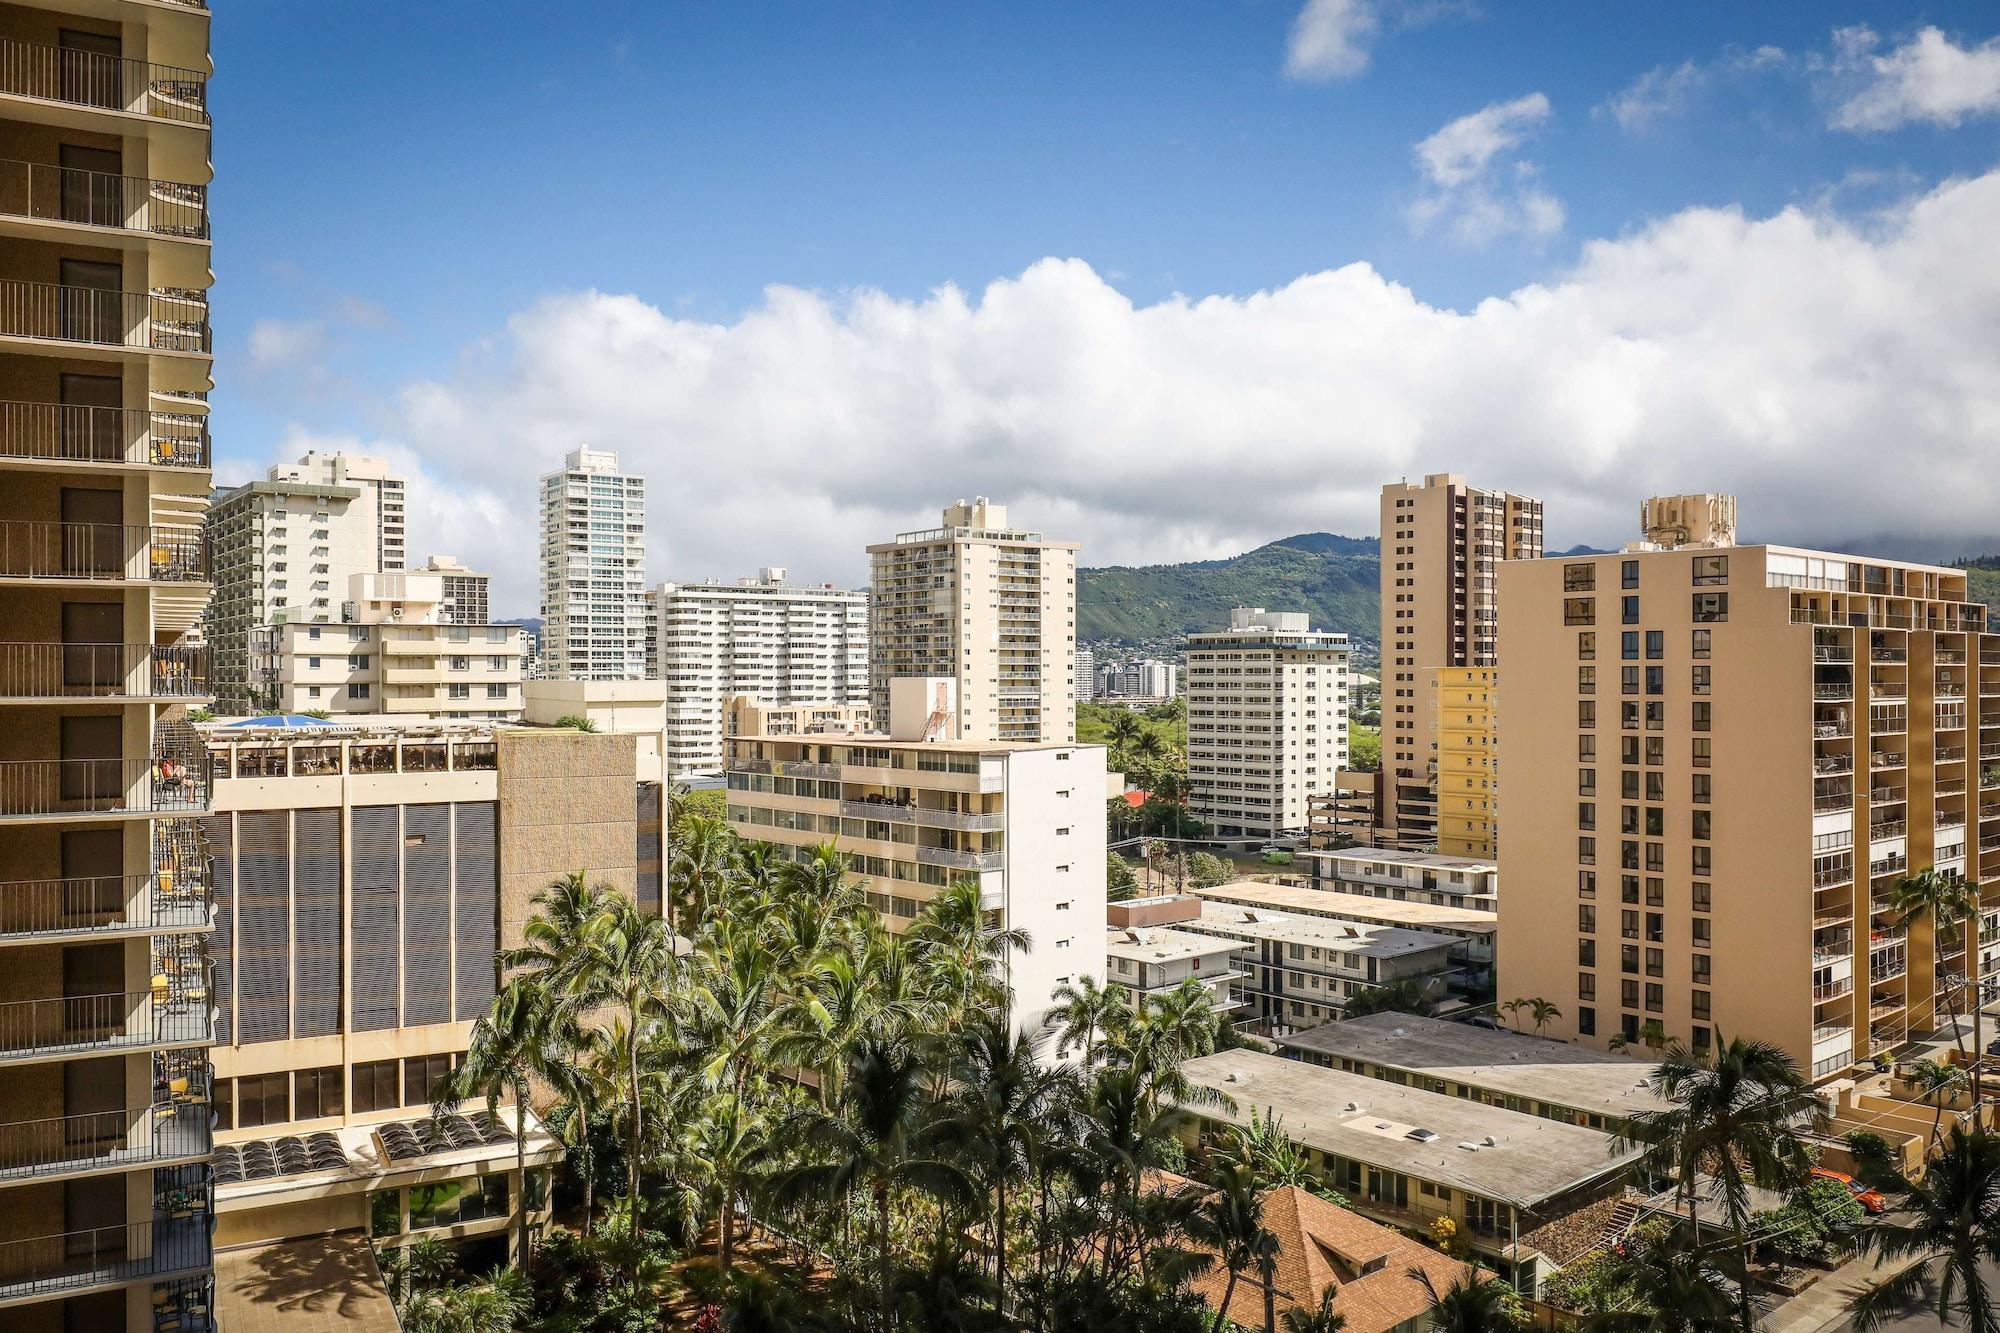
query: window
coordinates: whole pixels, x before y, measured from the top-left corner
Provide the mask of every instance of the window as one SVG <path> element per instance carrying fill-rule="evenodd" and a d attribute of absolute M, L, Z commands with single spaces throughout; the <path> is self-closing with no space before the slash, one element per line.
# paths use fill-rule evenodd
<path fill-rule="evenodd" d="M 1578 928 L 1580 933 L 1594 934 L 1596 927 L 1596 918 L 1594 906 L 1589 904 L 1579 904 L 1578 911 Z"/>
<path fill-rule="evenodd" d="M 257 1076 L 241 1077 L 236 1080 L 236 1127 L 243 1128 L 281 1124 L 291 1119 L 288 1102 L 290 1078 L 286 1072 Z"/>
<path fill-rule="evenodd" d="M 452 699 L 466 699 L 470 697 L 470 686 L 466 683 L 453 682 L 447 685 L 448 697 Z"/>
<path fill-rule="evenodd" d="M 342 1071 L 338 1065 L 299 1071 L 294 1075 L 294 1119 L 305 1120 L 338 1116 L 342 1114 Z"/>
<path fill-rule="evenodd" d="M 1710 992 L 1702 990 L 1693 991 L 1691 1008 L 1694 1018 L 1706 1020 L 1711 1017 L 1711 997 Z"/>
<path fill-rule="evenodd" d="M 438 1087 L 450 1072 L 455 1058 L 448 1053 L 422 1057 L 415 1057 L 404 1060 L 403 1095 L 403 1106 L 424 1106 L 430 1103 Z"/>
<path fill-rule="evenodd" d="M 486 695 L 488 699 L 506 699 L 508 691 L 506 684 L 490 683 L 486 687 Z"/>
<path fill-rule="evenodd" d="M 397 1093 L 398 1061 L 392 1059 L 358 1064 L 352 1067 L 350 1100 L 353 1112 L 360 1113 L 394 1109 L 399 1105 Z"/>
<path fill-rule="evenodd" d="M 1700 736 L 1692 738 L 1691 743 L 1692 750 L 1691 759 L 1693 766 L 1700 768 L 1710 767 L 1711 753 L 1711 741 L 1709 737 Z"/>
<path fill-rule="evenodd" d="M 1620 688 L 1622 694 L 1635 695 L 1639 693 L 1640 669 L 1636 666 L 1626 666 L 1621 668 L 1620 677 Z"/>
<path fill-rule="evenodd" d="M 1595 762 L 1596 756 L 1596 737 L 1589 735 L 1578 736 L 1578 757 L 1580 762 L 1589 763 Z"/>
<path fill-rule="evenodd" d="M 1594 837 L 1580 836 L 1578 840 L 1578 857 L 1579 863 L 1586 866 L 1596 864 L 1596 843 Z"/>
<path fill-rule="evenodd" d="M 1691 846 L 1691 872 L 1697 876 L 1707 877 L 1712 874 L 1712 849 L 1706 845 Z"/>
<path fill-rule="evenodd" d="M 453 671 L 468 671 L 470 667 L 470 657 L 462 655 L 451 655 L 449 659 L 449 669 Z"/>
<path fill-rule="evenodd" d="M 1594 632 L 1587 631 L 1578 633 L 1578 655 L 1580 660 L 1594 660 L 1596 655 L 1595 646 L 1596 637 Z"/>
<path fill-rule="evenodd" d="M 1727 583 L 1727 569 L 1728 557 L 1724 555 L 1699 555 L 1694 558 L 1693 571 L 1693 582 L 1695 586 L 1705 586 Z"/>
<path fill-rule="evenodd" d="M 1563 604 L 1565 625 L 1580 625 L 1595 624 L 1594 598 L 1566 598 Z"/>
<path fill-rule="evenodd" d="M 1711 692 L 1711 668 L 1705 665 L 1692 667 L 1691 686 L 1691 692 L 1697 696 L 1708 696 Z"/>
<path fill-rule="evenodd" d="M 399 1235 L 402 1231 L 401 1191 L 394 1189 L 374 1192 L 370 1196 L 370 1235 L 378 1239 Z"/>
<path fill-rule="evenodd" d="M 1593 802 L 1580 802 L 1577 811 L 1577 828 L 1585 830 L 1594 830 L 1596 826 L 1596 808 Z"/>
<path fill-rule="evenodd" d="M 512 660 L 504 656 L 489 656 L 487 660 L 489 671 L 502 671 L 508 669 Z"/>
<path fill-rule="evenodd" d="M 1596 872 L 1592 870 L 1579 870 L 1578 890 L 1581 897 L 1592 898 L 1596 895 Z"/>
<path fill-rule="evenodd" d="M 1648 982 L 1645 986 L 1645 1007 L 1647 1012 L 1656 1014 L 1664 1012 L 1664 987 L 1661 983 Z"/>
<path fill-rule="evenodd" d="M 1664 668 L 1657 666 L 1647 666 L 1645 670 L 1645 693 L 1650 696 L 1657 696 L 1664 694 Z"/>
<path fill-rule="evenodd" d="M 1563 571 L 1563 585 L 1565 591 L 1576 592 L 1594 591 L 1595 585 L 1595 565 L 1591 563 L 1564 564 Z"/>
<path fill-rule="evenodd" d="M 1584 1000 L 1594 1000 L 1596 994 L 1594 973 L 1580 972 L 1578 976 L 1578 998 Z"/>
<path fill-rule="evenodd" d="M 1578 770 L 1578 790 L 1580 795 L 1594 795 L 1596 790 L 1596 770 L 1592 768 L 1583 768 Z"/>
<path fill-rule="evenodd" d="M 1711 656 L 1712 632 L 1705 629 L 1694 629 L 1692 634 L 1691 656 L 1702 660 Z"/>
<path fill-rule="evenodd" d="M 1656 630 L 1647 630 L 1644 635 L 1645 645 L 1645 655 L 1648 660 L 1661 660 L 1664 655 L 1664 632 Z"/>
<path fill-rule="evenodd" d="M 1693 618 L 1696 623 L 1717 623 L 1726 622 L 1728 618 L 1728 594 L 1724 592 L 1693 593 Z"/>
<path fill-rule="evenodd" d="M 1640 606 L 1638 597 L 1634 595 L 1621 597 L 1621 624 L 1638 624 L 1640 617 Z"/>
<path fill-rule="evenodd" d="M 1698 985 L 1709 985 L 1711 976 L 1711 956 L 1706 953 L 1696 953 L 1691 956 L 1693 982 Z"/>
<path fill-rule="evenodd" d="M 1578 967 L 1592 968 L 1596 967 L 1596 951 L 1594 938 L 1587 938 L 1578 940 Z"/>
<path fill-rule="evenodd" d="M 352 683 L 347 686 L 346 692 L 349 699 L 364 700 L 370 698 L 370 686 L 366 683 Z"/>
<path fill-rule="evenodd" d="M 1634 979 L 1621 980 L 1621 1004 L 1627 1009 L 1636 1009 L 1639 1004 L 1639 982 Z"/>
<path fill-rule="evenodd" d="M 1712 711 L 1712 704 L 1705 701 L 1697 701 L 1692 704 L 1691 728 L 1696 731 L 1711 731 Z"/>
<path fill-rule="evenodd" d="M 1640 637 L 1638 631 L 1622 631 L 1620 641 L 1620 651 L 1621 659 L 1630 661 L 1638 659 Z"/>
<path fill-rule="evenodd" d="M 1578 692 L 1582 694 L 1591 694 L 1595 692 L 1595 669 L 1591 666 L 1579 666 L 1578 671 Z"/>
<path fill-rule="evenodd" d="M 1588 1036 L 1594 1036 L 1596 1031 L 1596 1019 L 1594 1007 L 1580 1007 L 1578 1011 L 1578 1027 L 1579 1035 Z"/>
<path fill-rule="evenodd" d="M 1709 841 L 1712 837 L 1712 814 L 1710 810 L 1703 809 L 1692 812 L 1691 825 L 1691 835 L 1696 839 Z"/>
<path fill-rule="evenodd" d="M 1596 715 L 1595 702 L 1591 700 L 1580 700 L 1578 704 L 1578 728 L 1586 730 L 1594 728 Z"/>
<path fill-rule="evenodd" d="M 1711 947 L 1712 939 L 1711 935 L 1712 919 L 1705 916 L 1697 916 L 1691 920 L 1691 935 L 1693 944 L 1699 948 Z"/>
<path fill-rule="evenodd" d="M 1633 589 L 1639 587 L 1639 562 L 1634 559 L 1621 560 L 1621 587 L 1625 589 Z"/>
<path fill-rule="evenodd" d="M 1712 906 L 1712 889 L 1710 883 L 1698 881 L 1691 884 L 1691 892 L 1693 909 L 1700 912 L 1710 911 Z"/>
<path fill-rule="evenodd" d="M 370 665 L 370 655 L 364 654 L 350 654 L 348 658 L 348 669 L 353 670 L 368 670 Z"/>

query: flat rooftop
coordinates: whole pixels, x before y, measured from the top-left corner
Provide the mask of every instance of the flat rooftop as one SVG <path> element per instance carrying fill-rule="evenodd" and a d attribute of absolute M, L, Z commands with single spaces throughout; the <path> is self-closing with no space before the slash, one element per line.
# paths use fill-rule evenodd
<path fill-rule="evenodd" d="M 1269 909 L 1221 903 L 1204 903 L 1198 922 L 1186 923 L 1255 939 L 1291 943 L 1378 958 L 1392 958 L 1459 945 L 1459 937 L 1428 931 L 1364 922 L 1345 922 L 1332 918 L 1275 914 Z"/>
<path fill-rule="evenodd" d="M 1492 873 L 1498 871 L 1498 863 L 1494 861 L 1399 849 L 1349 848 L 1337 850 L 1306 850 L 1298 855 L 1344 863 L 1380 863 L 1412 866 L 1448 872 L 1467 873 Z"/>
<path fill-rule="evenodd" d="M 952 739 L 921 740 L 895 739 L 885 734 L 861 731 L 827 731 L 807 734 L 795 733 L 736 733 L 725 737 L 726 741 L 762 742 L 813 745 L 838 744 L 880 749 L 978 754 L 1001 754 L 1030 751 L 1075 750 L 1109 750 L 1103 744 L 1019 741 L 976 741 Z"/>
<path fill-rule="evenodd" d="M 1192 1108 L 1206 1118 L 1246 1125 L 1255 1110 L 1278 1116 L 1288 1137 L 1313 1149 L 1527 1209 L 1629 1166 L 1630 1149 L 1596 1130 L 1253 1051 L 1220 1052 L 1183 1063 L 1182 1071 L 1192 1083 L 1231 1096 L 1236 1108 Z M 1425 1143 L 1408 1136 L 1425 1130 L 1436 1136 Z"/>
<path fill-rule="evenodd" d="M 1159 963 L 1191 959 L 1235 951 L 1235 945 L 1230 941 L 1220 940 L 1213 936 L 1169 927 L 1114 927 L 1107 928 L 1106 957 L 1125 958 L 1140 962 Z"/>
<path fill-rule="evenodd" d="M 1420 903 L 1246 880 L 1241 880 L 1195 891 L 1206 902 L 1226 902 L 1292 913 L 1313 914 L 1413 928 L 1492 934 L 1497 928 L 1499 916 L 1495 912 L 1457 906 Z"/>
<path fill-rule="evenodd" d="M 1667 1103 L 1646 1085 L 1655 1067 L 1650 1061 L 1601 1052 L 1549 1039 L 1405 1014 L 1381 1013 L 1320 1026 L 1276 1039 L 1281 1049 L 1366 1063 L 1597 1114 L 1620 1117 L 1663 1108 Z"/>

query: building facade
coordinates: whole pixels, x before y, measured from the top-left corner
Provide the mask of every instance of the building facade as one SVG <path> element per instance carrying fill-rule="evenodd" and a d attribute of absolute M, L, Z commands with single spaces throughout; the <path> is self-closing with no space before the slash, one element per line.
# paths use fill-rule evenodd
<path fill-rule="evenodd" d="M 1187 657 L 1188 770 L 1190 811 L 1220 838 L 1267 838 L 1308 828 L 1308 799 L 1346 764 L 1348 732 L 1347 638 L 1344 634 L 1312 631 L 1305 613 L 1268 612 L 1260 608 L 1236 608 L 1228 630 L 1190 635 Z"/>
<path fill-rule="evenodd" d="M 1719 1033 L 1774 1042 L 1819 1078 L 1941 1027 L 1968 976 L 1985 971 L 1975 943 L 2000 932 L 2000 896 L 1983 890 L 1979 925 L 1942 944 L 1922 920 L 1905 926 L 1887 905 L 1900 878 L 1929 868 L 1987 884 L 2000 874 L 2000 644 L 1958 570 L 1763 545 L 1667 545 L 1690 527 L 1677 514 L 1623 553 L 1525 562 L 1502 569 L 1507 724 L 1499 749 L 1511 792 L 1500 862 L 1509 883 L 1509 940 L 1499 960 L 1504 993 L 1547 996 L 1563 1009 L 1553 1035 L 1601 1046 L 1616 1036 L 1703 1046 Z"/>
<path fill-rule="evenodd" d="M 1435 689 L 1439 811 L 1437 830 L 1438 852 L 1448 856 L 1491 860 L 1496 856 L 1499 832 L 1497 751 L 1498 697 L 1497 668 L 1487 667 L 1447 667 L 1437 672 Z"/>
<path fill-rule="evenodd" d="M 1111 926 L 1106 930 L 1106 985 L 1135 1011 L 1151 1000 L 1162 998 L 1193 980 L 1209 992 L 1210 1003 L 1218 1014 L 1231 1015 L 1242 1003 L 1232 992 L 1232 984 L 1244 979 L 1233 963 L 1237 950 L 1232 941 L 1169 926 Z"/>
<path fill-rule="evenodd" d="M 1491 911 L 1497 909 L 1499 878 L 1496 860 L 1380 848 L 1365 848 L 1340 851 L 1309 851 L 1302 854 L 1310 869 L 1312 886 L 1319 890 Z"/>
<path fill-rule="evenodd" d="M 1419 485 L 1396 483 L 1383 487 L 1380 508 L 1382 762 L 1372 792 L 1371 827 L 1351 822 L 1339 831 L 1373 844 L 1421 848 L 1437 840 L 1439 749 L 1435 696 L 1437 671 L 1497 665 L 1498 587 L 1496 572 L 1505 561 L 1540 557 L 1543 547 L 1542 502 L 1526 497 L 1472 487 L 1456 474 L 1431 474 Z"/>
<path fill-rule="evenodd" d="M 962 738 L 998 742 L 1070 743 L 1075 737 L 1076 565 L 1078 543 L 1047 540 L 1040 533 L 1009 527 L 1005 508 L 982 497 L 948 507 L 938 528 L 900 534 L 893 541 L 871 546 L 870 692 L 879 727 L 887 724 L 892 679 L 947 678 L 956 682 Z"/>
<path fill-rule="evenodd" d="M 401 571 L 407 566 L 407 481 L 391 472 L 387 461 L 367 456 L 310 451 L 295 463 L 274 465 L 268 475 L 273 482 L 355 490 L 356 498 L 349 507 L 350 519 L 373 538 L 373 550 L 364 567 L 372 571 Z"/>
<path fill-rule="evenodd" d="M 1075 684 L 1078 702 L 1089 702 L 1098 694 L 1096 677 L 1097 669 L 1095 651 L 1088 648 L 1078 648 L 1073 655 L 1073 669 L 1072 678 Z"/>
<path fill-rule="evenodd" d="M 722 772 L 725 703 L 730 695 L 743 694 L 774 705 L 864 705 L 868 703 L 868 593 L 789 583 L 783 568 L 765 568 L 757 576 L 732 582 L 664 583 L 655 592 L 657 678 L 666 684 L 670 762 L 676 777 L 709 776 Z"/>
<path fill-rule="evenodd" d="M 470 570 L 450 555 L 432 555 L 426 562 L 422 572 L 441 576 L 443 600 L 440 609 L 440 618 L 447 623 L 463 625 L 490 625 L 490 575 Z"/>
<path fill-rule="evenodd" d="M 645 483 L 642 477 L 621 472 L 615 452 L 578 449 L 567 454 L 563 468 L 541 477 L 541 543 L 542 675 L 550 679 L 596 681 L 640 680 L 648 678 L 649 600 L 645 588 Z"/>
<path fill-rule="evenodd" d="M 206 767 L 186 710 L 211 698 L 206 655 L 190 638 L 212 586 L 201 530 L 211 484 L 206 398 L 211 382 L 207 7 L 51 1 L 0 6 L 7 72 L 0 121 L 0 515 L 0 1135 L 0 1308 L 22 1333 L 75 1329 L 154 1330 L 157 1317 L 201 1329 L 212 1301 L 209 934 L 210 888 L 200 822 L 211 799 Z"/>
<path fill-rule="evenodd" d="M 1356 994 L 1407 981 L 1432 984 L 1441 1000 L 1463 952 L 1460 938 L 1421 930 L 1216 903 L 1204 903 L 1198 916 L 1184 925 L 1187 931 L 1235 942 L 1234 969 L 1240 978 L 1232 984 L 1233 997 L 1242 1007 L 1241 1020 L 1266 1034 L 1280 1034 L 1339 1020 Z"/>

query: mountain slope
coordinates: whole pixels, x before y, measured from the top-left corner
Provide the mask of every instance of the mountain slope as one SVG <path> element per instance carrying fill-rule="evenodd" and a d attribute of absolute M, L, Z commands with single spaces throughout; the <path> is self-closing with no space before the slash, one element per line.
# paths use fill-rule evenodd
<path fill-rule="evenodd" d="M 1348 632 L 1358 643 L 1374 644 L 1379 626 L 1378 541 L 1314 532 L 1286 538 L 1227 559 L 1166 565 L 1079 570 L 1078 637 L 1081 642 L 1106 641 L 1136 645 L 1175 640 L 1193 632 L 1227 627 L 1229 610 L 1239 605 L 1308 612 L 1314 628 Z"/>

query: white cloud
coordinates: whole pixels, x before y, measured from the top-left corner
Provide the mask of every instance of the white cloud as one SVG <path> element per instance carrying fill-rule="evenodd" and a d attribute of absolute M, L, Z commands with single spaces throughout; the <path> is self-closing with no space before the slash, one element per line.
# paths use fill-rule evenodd
<path fill-rule="evenodd" d="M 534 608 L 537 476 L 579 443 L 614 449 L 651 480 L 651 578 L 739 575 L 780 563 L 807 579 L 865 579 L 865 543 L 933 523 L 942 504 L 987 493 L 1027 526 L 1083 542 L 1087 564 L 1207 558 L 1301 530 L 1373 534 L 1381 482 L 1445 469 L 1547 499 L 1551 540 L 1609 545 L 1628 538 L 1637 500 L 1652 492 L 1736 491 L 1749 537 L 1812 544 L 1923 543 L 1933 555 L 1992 550 L 2000 501 L 2000 378 L 1991 373 L 1991 330 L 2000 322 L 1999 171 L 1904 200 L 1860 226 L 1795 209 L 1756 219 L 1732 210 L 1688 209 L 1632 234 L 1588 244 L 1567 273 L 1460 311 L 1432 307 L 1363 263 L 1306 275 L 1272 291 L 1135 305 L 1082 261 L 1046 259 L 973 295 L 946 286 L 914 301 L 865 290 L 836 297 L 774 286 L 757 307 L 729 324 L 680 319 L 631 295 L 568 292 L 521 311 L 447 378 L 407 386 L 392 426 L 362 448 L 407 451 L 424 469 L 412 493 L 412 553 L 444 549 L 494 573 L 503 614 Z"/>
<path fill-rule="evenodd" d="M 248 368 L 257 372 L 301 371 L 315 364 L 327 347 L 326 329 L 320 321 L 309 319 L 294 320 L 264 318 L 255 320 L 247 336 Z"/>
<path fill-rule="evenodd" d="M 1287 45 L 1285 71 L 1290 77 L 1318 81 L 1348 78 L 1363 72 L 1369 61 L 1368 44 L 1380 28 L 1380 18 L 1371 0 L 1308 0 L 1294 21 Z"/>
<path fill-rule="evenodd" d="M 1836 31 L 1834 56 L 1826 66 L 1835 87 L 1847 89 L 1831 118 L 1832 127 L 1856 131 L 1888 131 L 1919 121 L 1953 128 L 1969 118 L 2000 113 L 2000 37 L 1969 47 L 1958 45 L 1936 27 L 1925 27 L 1904 44 L 1884 54 L 1878 54 L 1879 36 L 1864 25 Z"/>
<path fill-rule="evenodd" d="M 1624 131 L 1639 132 L 1650 128 L 1660 120 L 1686 113 L 1697 99 L 1721 84 L 1793 64 L 1783 49 L 1767 45 L 1748 50 L 1730 47 L 1715 59 L 1704 63 L 1689 59 L 1677 66 L 1661 65 L 1647 71 L 1593 110 L 1595 115 L 1609 115 Z"/>
<path fill-rule="evenodd" d="M 1494 104 L 1453 121 L 1417 144 L 1414 151 L 1418 167 L 1433 188 L 1408 209 L 1409 224 L 1420 233 L 1442 224 L 1458 243 L 1479 248 L 1508 233 L 1543 238 L 1561 230 L 1565 216 L 1562 204 L 1539 184 L 1539 169 L 1532 161 L 1507 159 L 1550 118 L 1551 106 L 1544 94 L 1537 92 L 1507 102 Z"/>

